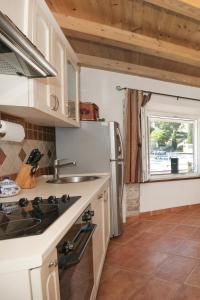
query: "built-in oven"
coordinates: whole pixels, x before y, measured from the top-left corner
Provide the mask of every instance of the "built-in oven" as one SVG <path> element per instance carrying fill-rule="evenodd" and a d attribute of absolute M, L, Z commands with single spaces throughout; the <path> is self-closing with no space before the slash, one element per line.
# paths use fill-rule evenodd
<path fill-rule="evenodd" d="M 59 243 L 57 247 L 58 257 L 59 279 L 61 300 L 89 300 L 91 296 L 94 285 L 93 261 L 92 236 L 95 230 L 96 225 L 92 223 L 92 217 L 94 216 L 94 212 L 92 211 L 90 206 L 88 206 L 71 228 Z"/>

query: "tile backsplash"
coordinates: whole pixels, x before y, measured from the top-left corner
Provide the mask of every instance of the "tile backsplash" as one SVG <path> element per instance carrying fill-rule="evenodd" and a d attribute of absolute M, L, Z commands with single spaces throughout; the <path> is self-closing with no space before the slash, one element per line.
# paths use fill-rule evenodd
<path fill-rule="evenodd" d="M 36 175 L 52 174 L 53 168 L 53 162 L 56 156 L 55 139 L 55 127 L 50 127 L 40 126 L 27 122 L 20 118 L 11 116 L 6 114 L 1 113 L 1 119 L 23 125 L 25 129 L 25 138 L 22 143 L 6 142 L 0 141 L 0 178 L 7 176 L 14 179 L 20 168 L 22 164 L 26 162 L 28 157 L 30 153 L 33 148 L 38 148 L 44 155 L 39 163 L 40 167 Z"/>

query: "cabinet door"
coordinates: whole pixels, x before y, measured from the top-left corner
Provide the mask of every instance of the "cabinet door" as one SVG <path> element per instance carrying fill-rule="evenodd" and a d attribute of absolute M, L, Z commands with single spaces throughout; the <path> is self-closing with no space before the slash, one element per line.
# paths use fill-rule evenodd
<path fill-rule="evenodd" d="M 110 238 L 110 192 L 109 188 L 104 191 L 104 233 L 105 247 L 107 248 Z"/>
<path fill-rule="evenodd" d="M 97 226 L 93 236 L 93 252 L 94 272 L 94 277 L 96 285 L 97 287 L 99 282 L 103 265 L 105 254 L 104 232 L 104 207 L 103 209 L 104 202 L 103 193 L 100 193 L 96 200 L 91 203 L 93 211 L 94 209 L 94 213 L 93 222 L 98 225 Z"/>
<path fill-rule="evenodd" d="M 32 28 L 31 15 L 32 17 L 32 8 L 33 0 L 19 0 L 15 1 L 11 0 L 0 0 L 0 10 L 11 19 L 14 24 L 31 40 L 32 40 L 31 30 Z"/>
<path fill-rule="evenodd" d="M 68 118 L 70 118 L 78 122 L 79 120 L 79 102 L 80 94 L 79 96 L 80 84 L 80 69 L 77 64 L 73 63 L 72 58 L 71 60 L 68 54 L 67 61 L 67 86 L 66 84 L 67 92 L 67 102 L 66 100 L 67 112 Z"/>
<path fill-rule="evenodd" d="M 31 270 L 31 282 L 32 288 L 33 300 L 60 300 L 59 279 L 58 274 L 57 257 L 57 253 L 56 248 L 53 252 L 42 266 L 42 267 Z"/>
<path fill-rule="evenodd" d="M 41 1 L 36 0 L 34 5 L 33 22 L 33 42 L 37 48 L 38 48 L 48 61 L 51 61 L 51 49 L 50 51 L 51 43 L 50 44 L 51 36 L 51 24 L 47 13 Z M 30 90 L 30 97 L 31 101 L 30 106 L 38 108 L 45 111 L 52 108 L 53 109 L 55 105 L 55 100 L 50 97 L 50 80 L 52 79 L 46 78 L 40 78 L 36 79 L 29 80 Z"/>
<path fill-rule="evenodd" d="M 66 74 L 65 67 L 66 63 L 65 54 L 65 47 L 64 43 L 57 33 L 57 32 L 53 30 L 52 47 L 51 45 L 52 51 L 52 62 L 58 73 L 59 74 L 55 77 L 51 79 L 51 88 L 50 86 L 51 92 L 51 96 L 55 98 L 56 104 L 55 111 L 60 114 L 65 115 L 66 115 L 66 109 L 64 101 L 65 99 L 65 82 Z"/>

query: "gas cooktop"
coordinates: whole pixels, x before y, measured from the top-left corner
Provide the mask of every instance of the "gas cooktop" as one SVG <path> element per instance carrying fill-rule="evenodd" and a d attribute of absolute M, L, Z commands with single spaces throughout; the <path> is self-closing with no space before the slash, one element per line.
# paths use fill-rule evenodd
<path fill-rule="evenodd" d="M 58 218 L 78 200 L 82 196 L 75 196 L 71 197 L 68 195 L 64 195 L 59 198 L 53 196 L 49 196 L 48 199 L 44 199 L 41 197 L 35 197 L 32 201 L 25 198 L 21 198 L 18 202 L 6 203 L 0 203 L 0 240 L 22 237 L 41 234 Z"/>

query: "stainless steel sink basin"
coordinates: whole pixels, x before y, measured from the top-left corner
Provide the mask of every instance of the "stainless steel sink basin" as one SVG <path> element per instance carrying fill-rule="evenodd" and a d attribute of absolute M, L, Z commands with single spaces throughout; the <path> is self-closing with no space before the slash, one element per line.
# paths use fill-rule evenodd
<path fill-rule="evenodd" d="M 91 181 L 101 178 L 97 176 L 93 176 L 87 175 L 89 176 L 72 176 L 62 177 L 58 179 L 51 179 L 46 182 L 49 183 L 58 184 L 73 183 L 77 183 L 87 181 Z"/>

